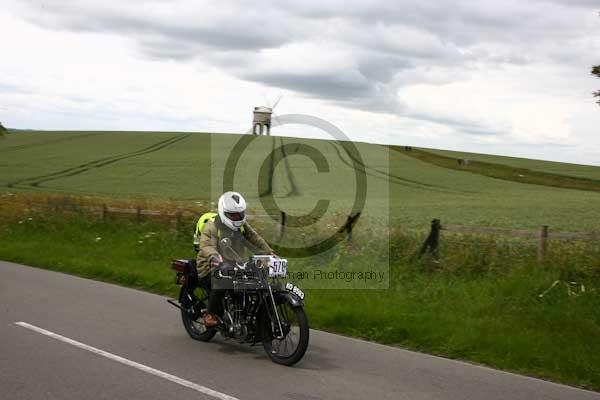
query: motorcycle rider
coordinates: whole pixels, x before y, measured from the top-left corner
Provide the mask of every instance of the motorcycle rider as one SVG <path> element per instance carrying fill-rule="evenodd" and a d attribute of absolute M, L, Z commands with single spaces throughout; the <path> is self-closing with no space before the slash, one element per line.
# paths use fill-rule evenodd
<path fill-rule="evenodd" d="M 246 219 L 246 202 L 242 195 L 236 192 L 229 191 L 220 196 L 218 203 L 218 216 L 206 222 L 200 237 L 200 249 L 197 256 L 197 263 L 198 279 L 210 279 L 210 273 L 219 269 L 224 259 L 221 247 L 221 239 L 230 237 L 231 247 L 235 253 L 243 257 L 245 247 L 257 254 L 275 254 L 267 243 L 248 223 Z M 210 328 L 219 324 L 216 315 L 219 311 L 223 296 L 223 290 L 210 290 L 207 311 L 203 318 L 204 325 Z"/>

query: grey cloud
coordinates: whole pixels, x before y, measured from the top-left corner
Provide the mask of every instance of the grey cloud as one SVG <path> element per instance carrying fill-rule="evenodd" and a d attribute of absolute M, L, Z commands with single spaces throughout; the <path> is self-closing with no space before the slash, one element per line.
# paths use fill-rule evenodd
<path fill-rule="evenodd" d="M 358 71 L 368 79 L 376 82 L 385 83 L 389 82 L 397 75 L 400 70 L 407 70 L 413 68 L 414 64 L 410 59 L 401 57 L 395 57 L 388 55 L 373 54 L 372 56 L 361 59 L 358 64 Z"/>
<path fill-rule="evenodd" d="M 48 28 L 61 29 L 83 32 L 115 33 L 134 36 L 142 41 L 158 37 L 166 40 L 155 42 L 160 45 L 187 43 L 191 45 L 201 44 L 210 47 L 229 50 L 242 49 L 259 49 L 279 46 L 289 41 L 291 36 L 288 27 L 281 24 L 271 25 L 250 15 L 231 15 L 229 20 L 224 20 L 205 22 L 193 21 L 181 21 L 176 18 L 166 21 L 159 19 L 152 15 L 133 13 L 129 16 L 117 7 L 111 9 L 88 7 L 66 7 L 57 2 L 50 9 L 38 10 L 39 14 L 28 14 L 27 19 Z"/>
<path fill-rule="evenodd" d="M 416 27 L 432 33 L 447 41 L 451 41 L 459 45 L 469 44 L 486 40 L 498 40 L 505 41 L 510 38 L 525 39 L 533 39 L 525 35 L 529 33 L 543 33 L 547 36 L 563 36 L 568 33 L 580 31 L 582 27 L 572 23 L 574 18 L 581 18 L 582 12 L 579 7 L 573 8 L 570 0 L 544 0 L 532 1 L 510 0 L 499 1 L 495 0 L 444 0 L 433 2 L 425 2 L 417 0 L 401 0 L 392 2 L 383 0 L 371 2 L 340 0 L 336 2 L 311 1 L 295 2 L 288 6 L 293 12 L 313 18 L 327 19 L 345 17 L 372 27 L 374 23 L 380 22 L 390 25 L 399 24 Z M 579 6 L 589 9 L 590 14 L 599 8 L 597 0 L 576 0 Z"/>
<path fill-rule="evenodd" d="M 595 9 L 600 11 L 600 5 L 597 0 L 544 0 L 545 2 L 552 3 L 560 4 L 566 6 L 576 6 L 591 9 Z"/>
<path fill-rule="evenodd" d="M 419 83 L 439 84 L 464 78 L 475 63 L 520 65 L 549 58 L 566 64 L 581 62 L 582 54 L 572 43 L 591 33 L 582 21 L 598 7 L 597 0 L 539 0 L 534 2 L 485 0 L 475 2 L 463 0 L 428 2 L 412 0 L 366 2 L 353 0 L 325 1 L 242 1 L 221 6 L 210 3 L 182 2 L 181 15 L 155 11 L 143 1 L 122 3 L 57 0 L 45 8 L 29 9 L 27 18 L 47 28 L 119 34 L 135 38 L 142 54 L 153 59 L 200 60 L 219 67 L 240 78 L 329 100 L 343 106 L 401 115 L 449 125 L 465 133 L 475 135 L 497 135 L 505 132 L 476 122 L 455 120 L 411 111 L 397 100 L 397 94 L 404 86 Z M 281 49 L 298 42 L 308 42 L 323 46 L 336 46 L 345 49 L 351 58 L 348 63 L 339 66 L 324 50 L 320 61 L 334 67 L 308 73 L 300 66 L 284 69 L 271 59 L 273 65 L 263 66 L 261 55 L 267 49 Z M 153 5 L 165 5 L 160 2 L 149 2 Z"/>
<path fill-rule="evenodd" d="M 325 96 L 330 99 L 343 99 L 349 101 L 367 96 L 372 87 L 359 72 L 355 71 L 345 76 L 330 74 L 317 75 L 313 74 L 309 75 L 292 74 L 283 72 L 277 73 L 268 73 L 248 74 L 244 76 L 247 79 L 268 84 L 274 86 L 287 89 L 295 90 L 306 94 L 318 96 Z"/>
<path fill-rule="evenodd" d="M 407 112 L 407 116 L 412 118 L 452 127 L 457 130 L 475 136 L 503 136 L 509 131 L 510 127 L 508 126 L 493 126 L 481 121 L 462 119 L 458 119 L 445 116 L 424 113 L 412 110 Z"/>

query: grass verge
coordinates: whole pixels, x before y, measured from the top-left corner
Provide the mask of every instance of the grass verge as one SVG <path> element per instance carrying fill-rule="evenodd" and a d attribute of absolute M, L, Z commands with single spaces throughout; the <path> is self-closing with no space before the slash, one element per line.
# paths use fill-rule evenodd
<path fill-rule="evenodd" d="M 577 245 L 553 246 L 556 256 L 542 268 L 536 267 L 533 257 L 515 255 L 478 238 L 464 238 L 461 246 L 442 248 L 440 262 L 410 258 L 419 244 L 420 237 L 394 233 L 390 247 L 391 267 L 390 289 L 384 290 L 308 290 L 306 305 L 312 327 L 455 358 L 467 360 L 600 391 L 600 298 L 600 270 L 598 249 L 581 248 Z M 31 213 L 28 217 L 0 219 L 0 259 L 12 261 L 147 290 L 159 294 L 174 295 L 177 291 L 168 262 L 174 257 L 193 257 L 189 232 L 184 226 L 180 231 L 149 221 L 138 223 L 123 218 L 102 220 L 79 214 L 42 216 Z M 342 251 L 336 262 L 346 264 L 371 262 L 372 252 Z"/>

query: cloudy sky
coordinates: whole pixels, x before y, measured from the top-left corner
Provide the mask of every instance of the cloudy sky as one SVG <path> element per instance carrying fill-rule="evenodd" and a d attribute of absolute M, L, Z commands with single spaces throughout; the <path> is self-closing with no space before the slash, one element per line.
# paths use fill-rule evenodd
<path fill-rule="evenodd" d="M 93 129 L 246 132 L 250 127 L 252 107 L 282 98 L 275 111 L 280 114 L 301 113 L 321 117 L 340 127 L 352 140 L 380 143 L 404 144 L 567 161 L 600 165 L 600 109 L 590 94 L 600 87 L 600 80 L 590 76 L 591 65 L 600 64 L 600 0 L 521 0 L 357 1 L 246 1 L 224 2 L 137 0 L 122 1 L 110 0 L 3 0 L 0 10 L 0 120 L 9 127 L 48 129 Z M 285 126 L 280 134 L 320 136 L 324 134 L 297 126 Z"/>

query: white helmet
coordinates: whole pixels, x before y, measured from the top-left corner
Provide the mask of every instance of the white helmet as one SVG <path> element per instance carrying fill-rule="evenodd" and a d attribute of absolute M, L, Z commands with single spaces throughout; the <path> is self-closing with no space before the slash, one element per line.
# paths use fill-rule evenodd
<path fill-rule="evenodd" d="M 218 201 L 218 213 L 222 223 L 229 228 L 235 231 L 239 230 L 246 220 L 246 201 L 239 193 L 230 191 L 223 194 Z"/>

